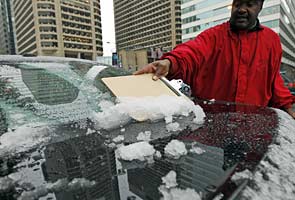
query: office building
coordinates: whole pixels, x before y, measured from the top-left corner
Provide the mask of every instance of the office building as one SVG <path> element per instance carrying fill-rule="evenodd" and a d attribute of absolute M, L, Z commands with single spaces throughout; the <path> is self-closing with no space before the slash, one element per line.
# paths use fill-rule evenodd
<path fill-rule="evenodd" d="M 17 53 L 15 51 L 14 33 L 13 28 L 13 17 L 11 7 L 11 1 L 9 0 L 0 0 L 0 55 L 3 54 L 9 55 Z"/>
<path fill-rule="evenodd" d="M 278 33 L 281 39 L 283 54 L 281 70 L 286 72 L 288 76 L 295 80 L 295 1 L 291 0 L 265 0 L 264 7 L 259 16 L 261 24 L 271 28 Z M 230 16 L 232 0 L 182 0 L 181 10 L 182 26 L 182 41 L 184 42 L 194 38 L 197 35 L 206 29 L 229 20 Z"/>
<path fill-rule="evenodd" d="M 41 56 L 51 56 L 72 57 L 85 59 L 96 60 L 96 57 L 102 55 L 102 34 L 101 25 L 100 0 L 17 0 L 13 0 L 13 5 L 15 16 L 15 24 L 17 48 L 19 54 L 31 54 Z"/>
<path fill-rule="evenodd" d="M 136 67 L 136 69 L 161 56 L 162 53 L 170 50 L 178 44 L 181 43 L 181 31 L 180 0 L 136 0 L 132 1 L 128 0 L 114 0 L 115 25 L 117 50 L 119 54 L 119 57 L 124 68 Z"/>

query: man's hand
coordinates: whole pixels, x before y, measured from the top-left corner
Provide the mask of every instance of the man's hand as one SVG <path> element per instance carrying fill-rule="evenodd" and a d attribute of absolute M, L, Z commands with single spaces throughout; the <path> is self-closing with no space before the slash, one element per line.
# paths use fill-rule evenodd
<path fill-rule="evenodd" d="M 288 108 L 287 110 L 286 108 L 286 111 L 289 115 L 295 119 L 295 113 L 292 108 Z"/>
<path fill-rule="evenodd" d="M 169 71 L 171 63 L 170 62 L 168 59 L 166 59 L 162 60 L 156 61 L 145 66 L 141 69 L 133 73 L 135 75 L 143 74 L 148 73 L 154 73 L 153 80 L 158 80 L 159 78 L 167 75 Z"/>

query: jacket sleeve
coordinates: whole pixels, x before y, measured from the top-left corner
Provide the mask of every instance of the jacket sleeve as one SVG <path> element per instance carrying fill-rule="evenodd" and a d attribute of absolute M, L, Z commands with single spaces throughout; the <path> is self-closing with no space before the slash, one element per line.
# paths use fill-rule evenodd
<path fill-rule="evenodd" d="M 295 100 L 294 96 L 290 93 L 289 89 L 284 85 L 284 82 L 280 73 L 280 69 L 282 54 L 282 48 L 279 37 L 277 37 L 277 41 L 275 46 L 274 44 L 274 51 L 273 49 L 275 58 L 273 64 L 272 62 L 274 69 L 275 67 L 275 75 L 272 87 L 272 97 L 270 102 L 270 106 L 277 108 L 284 109 L 291 108 Z"/>
<path fill-rule="evenodd" d="M 179 45 L 170 52 L 163 55 L 161 59 L 169 59 L 172 65 L 171 65 L 169 73 L 167 77 L 169 79 L 182 79 L 185 83 L 190 84 L 192 83 L 192 78 L 196 76 L 199 68 L 203 63 L 209 59 L 215 47 L 216 41 L 216 37 L 215 30 L 212 28 L 205 31 L 198 35 L 195 39 Z"/>

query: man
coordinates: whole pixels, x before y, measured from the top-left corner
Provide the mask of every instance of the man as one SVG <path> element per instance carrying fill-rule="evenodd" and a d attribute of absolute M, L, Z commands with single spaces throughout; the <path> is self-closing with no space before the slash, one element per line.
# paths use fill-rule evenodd
<path fill-rule="evenodd" d="M 270 29 L 260 24 L 257 17 L 263 6 L 263 0 L 234 0 L 232 4 L 231 19 L 227 22 L 216 26 L 205 31 L 192 40 L 177 46 L 174 50 L 166 54 L 158 61 L 149 64 L 133 74 L 151 73 L 155 73 L 154 80 L 165 75 L 169 79 L 182 79 L 186 83 L 190 85 L 192 90 L 192 95 L 200 99 L 212 99 L 256 105 L 261 106 L 270 106 L 282 109 L 289 113 L 295 119 L 295 114 L 292 110 L 292 105 L 295 99 L 284 85 L 280 73 L 280 66 L 282 54 L 282 49 L 278 35 Z"/>

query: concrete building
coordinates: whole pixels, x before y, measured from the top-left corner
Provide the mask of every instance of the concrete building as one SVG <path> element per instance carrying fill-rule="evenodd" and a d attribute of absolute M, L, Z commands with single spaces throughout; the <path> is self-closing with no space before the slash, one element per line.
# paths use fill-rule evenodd
<path fill-rule="evenodd" d="M 17 48 L 19 54 L 32 54 L 40 56 L 51 56 L 72 57 L 96 60 L 96 57 L 102 55 L 102 34 L 101 25 L 100 0 L 17 0 L 13 0 L 13 5 L 15 16 L 15 24 Z"/>
<path fill-rule="evenodd" d="M 265 0 L 264 7 L 260 14 L 259 19 L 262 24 L 271 28 L 280 35 L 283 51 L 283 56 L 281 70 L 286 72 L 288 76 L 295 80 L 295 1 L 291 0 Z M 194 38 L 197 35 L 206 29 L 229 20 L 232 0 L 182 0 L 181 10 L 182 16 L 182 41 L 184 42 Z"/>
<path fill-rule="evenodd" d="M 0 55 L 3 54 L 5 54 L 12 55 L 16 53 L 15 51 L 15 47 L 13 25 L 13 17 L 11 7 L 11 1 L 9 0 L 0 0 Z"/>
<path fill-rule="evenodd" d="M 157 50 L 155 49 L 160 49 L 165 52 L 170 50 L 178 44 L 181 43 L 181 17 L 180 8 L 181 0 L 136 0 L 132 1 L 128 0 L 114 0 L 115 25 L 117 49 L 121 63 L 124 68 L 138 68 L 159 57 L 152 52 Z"/>

